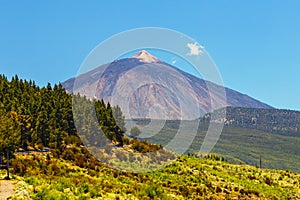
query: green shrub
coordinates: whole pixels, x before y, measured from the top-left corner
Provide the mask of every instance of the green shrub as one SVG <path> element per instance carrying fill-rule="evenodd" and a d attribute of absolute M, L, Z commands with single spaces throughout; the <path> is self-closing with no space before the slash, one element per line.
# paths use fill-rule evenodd
<path fill-rule="evenodd" d="M 147 185 L 142 192 L 142 194 L 144 194 L 151 199 L 162 197 L 163 197 L 165 192 L 163 188 L 158 185 L 152 184 L 148 185 Z"/>
<path fill-rule="evenodd" d="M 85 183 L 83 183 L 79 189 L 80 193 L 88 193 L 89 191 L 89 185 Z"/>
<path fill-rule="evenodd" d="M 66 160 L 74 161 L 75 159 L 75 155 L 71 149 L 68 149 L 62 153 L 62 158 Z"/>
<path fill-rule="evenodd" d="M 14 158 L 11 163 L 11 167 L 13 168 L 13 173 L 15 173 L 19 175 L 24 176 L 26 172 L 26 167 L 27 169 L 25 161 L 21 159 Z"/>

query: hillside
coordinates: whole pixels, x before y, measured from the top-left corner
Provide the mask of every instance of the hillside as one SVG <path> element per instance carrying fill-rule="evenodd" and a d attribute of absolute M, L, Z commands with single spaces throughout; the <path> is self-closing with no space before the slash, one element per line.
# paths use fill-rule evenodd
<path fill-rule="evenodd" d="M 228 107 L 214 111 L 214 120 L 222 120 L 226 126 L 233 127 L 241 128 L 254 129 L 263 131 L 268 132 L 291 136 L 300 137 L 300 112 L 291 110 L 279 109 L 271 109 L 236 107 Z M 202 122 L 206 122 L 208 123 L 211 119 L 211 114 L 209 113 L 204 116 L 201 119 Z M 221 118 L 225 110 L 226 108 L 226 119 Z"/>
<path fill-rule="evenodd" d="M 255 166 L 259 166 L 260 156 L 262 160 L 262 167 L 268 168 L 288 170 L 292 170 L 296 172 L 300 172 L 300 148 L 299 150 L 300 138 L 297 136 L 279 134 L 253 129 L 228 126 L 224 126 L 219 139 L 211 152 L 224 156 L 226 159 L 236 163 L 243 163 Z M 192 127 L 188 124 L 192 125 L 196 122 L 188 121 L 169 120 L 164 125 L 164 126 L 159 133 L 146 139 L 152 143 L 166 145 L 173 139 L 179 130 L 179 126 L 190 127 L 185 129 L 185 132 L 194 131 Z M 208 123 L 200 122 L 197 134 L 193 140 L 193 142 L 186 153 L 192 153 L 199 152 L 205 136 L 207 133 Z M 127 124 L 134 123 L 130 121 L 126 121 Z M 142 122 L 133 122 L 138 123 L 142 126 Z M 159 127 L 153 127 L 155 130 Z"/>
<path fill-rule="evenodd" d="M 18 182 L 17 187 L 16 197 L 20 197 L 25 195 L 29 196 L 33 199 L 41 199 L 45 200 L 52 199 L 251 199 L 300 199 L 300 175 L 289 171 L 262 169 L 252 166 L 232 164 L 222 160 L 222 158 L 212 155 L 205 158 L 197 158 L 193 156 L 182 156 L 171 164 L 159 170 L 140 174 L 123 172 L 110 169 L 94 161 L 84 167 L 80 167 L 72 162 L 54 158 L 51 154 L 32 154 L 28 155 L 20 155 L 13 161 L 15 169 L 14 179 Z"/>

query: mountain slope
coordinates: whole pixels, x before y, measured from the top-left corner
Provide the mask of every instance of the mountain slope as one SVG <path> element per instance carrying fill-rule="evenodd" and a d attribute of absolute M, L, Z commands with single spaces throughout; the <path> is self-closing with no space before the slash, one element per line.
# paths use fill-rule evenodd
<path fill-rule="evenodd" d="M 95 97 L 109 101 L 113 104 L 118 104 L 124 110 L 124 106 L 128 106 L 130 110 L 130 116 L 138 118 L 152 117 L 155 118 L 180 119 L 185 114 L 180 112 L 186 112 L 184 119 L 194 119 L 203 114 L 209 112 L 214 108 L 220 108 L 228 106 L 239 107 L 264 108 L 272 108 L 272 107 L 255 99 L 228 88 L 224 88 L 227 98 L 222 97 L 222 91 L 223 87 L 196 77 L 160 60 L 144 50 L 129 58 L 121 59 L 98 67 L 91 71 L 68 80 L 62 83 L 63 86 L 68 92 L 79 93 L 91 98 Z M 151 115 L 150 110 L 153 109 L 154 104 L 158 110 Z M 211 106 L 213 101 L 215 106 Z M 121 105 L 125 103 L 129 105 Z M 198 110 L 195 112 L 196 106 Z M 162 117 L 161 113 L 165 113 Z M 158 113 L 158 116 L 154 115 Z"/>

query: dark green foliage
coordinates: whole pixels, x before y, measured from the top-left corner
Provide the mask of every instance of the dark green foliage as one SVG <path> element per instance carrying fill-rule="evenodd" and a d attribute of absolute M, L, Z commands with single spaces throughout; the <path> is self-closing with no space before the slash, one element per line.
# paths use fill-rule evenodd
<path fill-rule="evenodd" d="M 5 115 L 0 113 L 0 156 L 3 155 L 5 156 L 3 157 L 7 157 L 7 153 L 11 154 L 9 156 L 11 157 L 13 153 L 18 147 L 18 146 L 20 143 L 20 127 L 15 123 L 15 119 L 16 113 L 14 112 L 10 112 L 6 117 Z"/>
<path fill-rule="evenodd" d="M 119 118 L 115 119 L 113 113 L 113 109 L 110 104 L 106 104 L 102 101 L 88 100 L 90 99 L 83 98 L 78 95 L 73 97 L 73 109 L 74 117 L 78 134 L 81 138 L 86 146 L 104 147 L 107 143 L 111 141 L 115 142 L 119 146 L 123 146 L 123 141 L 122 139 L 124 131 L 120 128 L 116 122 L 116 120 L 119 121 L 122 126 L 124 126 L 124 120 L 121 124 L 122 119 L 124 118 L 120 110 L 118 112 L 118 117 Z"/>
<path fill-rule="evenodd" d="M 163 148 L 162 145 L 152 144 L 146 141 L 140 141 L 135 138 L 130 141 L 130 144 L 132 144 L 133 151 L 134 150 L 141 153 L 153 152 Z"/>
<path fill-rule="evenodd" d="M 32 149 L 41 149 L 45 147 L 59 150 L 57 157 L 65 150 L 67 145 L 72 144 L 79 146 L 83 143 L 78 136 L 83 135 L 86 139 L 88 144 L 98 146 L 107 140 L 112 141 L 121 146 L 123 145 L 124 121 L 124 117 L 119 107 L 112 107 L 102 101 L 94 101 L 78 96 L 68 95 L 60 83 L 53 86 L 49 83 L 46 87 L 40 88 L 35 85 L 34 81 L 28 81 L 20 79 L 16 75 L 10 82 L 4 75 L 0 75 L 0 154 L 4 152 L 8 148 L 10 152 L 14 152 L 17 148 L 21 148 L 25 150 Z M 92 121 L 89 112 L 96 111 L 96 119 Z M 76 123 L 79 123 L 79 129 L 75 125 L 73 115 L 73 110 L 76 115 Z M 75 104 L 81 107 L 74 107 Z"/>
<path fill-rule="evenodd" d="M 143 189 L 147 196 L 148 197 L 151 199 L 153 199 L 158 198 L 156 199 L 163 197 L 164 191 L 165 190 L 161 187 L 157 185 L 151 184 L 147 186 L 145 186 L 147 187 Z"/>

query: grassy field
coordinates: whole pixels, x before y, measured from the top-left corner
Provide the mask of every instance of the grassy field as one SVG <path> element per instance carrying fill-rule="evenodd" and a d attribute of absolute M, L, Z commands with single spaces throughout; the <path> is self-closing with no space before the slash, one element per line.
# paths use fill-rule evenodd
<path fill-rule="evenodd" d="M 300 142 L 300 137 L 286 136 L 273 133 L 269 133 L 261 131 L 249 129 L 229 127 L 224 127 L 221 135 L 217 143 L 213 148 L 212 153 L 216 153 L 223 156 L 228 160 L 232 162 L 249 164 L 255 166 L 259 166 L 260 158 L 262 162 L 262 167 L 267 168 L 290 170 L 297 172 L 300 172 L 300 150 L 299 146 Z M 175 137 L 180 124 L 185 127 L 186 135 L 193 131 L 189 126 L 195 123 L 190 121 L 167 121 L 164 126 L 160 131 L 160 132 L 152 137 L 146 139 L 152 143 L 167 145 Z M 187 152 L 194 154 L 199 152 L 202 143 L 207 130 L 208 125 L 202 123 L 199 127 L 197 134 Z M 184 136 L 181 141 L 184 141 Z"/>
<path fill-rule="evenodd" d="M 262 169 L 253 166 L 233 164 L 225 161 L 221 158 L 214 155 L 204 158 L 197 158 L 193 156 L 182 156 L 171 164 L 159 170 L 146 173 L 130 173 L 113 170 L 100 164 L 90 165 L 84 168 L 77 166 L 72 162 L 54 158 L 51 154 L 33 154 L 29 155 L 18 155 L 14 162 L 23 163 L 24 168 L 21 177 L 19 173 L 14 173 L 13 178 L 17 184 L 16 195 L 11 199 L 19 199 L 24 197 L 26 199 L 41 199 L 45 200 L 52 199 L 125 199 L 210 199 L 300 199 L 300 175 L 289 171 Z"/>

